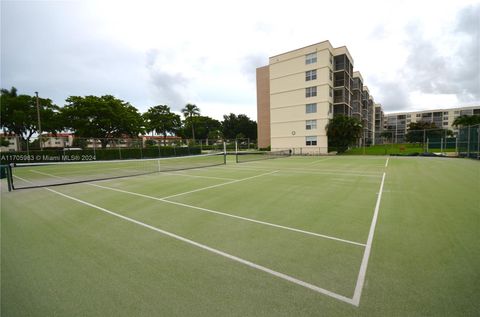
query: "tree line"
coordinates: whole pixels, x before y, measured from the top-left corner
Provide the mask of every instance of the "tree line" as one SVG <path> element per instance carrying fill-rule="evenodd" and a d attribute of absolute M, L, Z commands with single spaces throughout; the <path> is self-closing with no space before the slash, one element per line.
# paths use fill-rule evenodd
<path fill-rule="evenodd" d="M 165 138 L 169 135 L 173 135 L 188 139 L 222 139 L 249 138 L 253 140 L 257 140 L 257 123 L 244 114 L 237 115 L 232 113 L 223 116 L 223 122 L 207 116 L 202 116 L 199 107 L 193 104 L 187 104 L 181 111 L 183 118 L 178 114 L 174 113 L 168 105 L 158 105 L 150 107 L 145 113 L 140 113 L 138 109 L 129 103 L 110 95 L 98 96 L 71 96 L 66 99 L 66 104 L 62 107 L 54 104 L 50 98 L 38 98 L 39 107 L 37 115 L 37 97 L 18 93 L 16 88 L 12 86 L 11 90 L 1 89 L 0 102 L 0 126 L 5 134 L 14 134 L 29 143 L 32 136 L 40 132 L 56 133 L 64 131 L 72 132 L 79 138 L 93 138 L 103 140 L 101 145 L 105 148 L 109 138 L 137 137 L 142 134 L 149 133 L 161 135 Z M 41 119 L 41 131 L 38 125 L 38 114 Z"/>

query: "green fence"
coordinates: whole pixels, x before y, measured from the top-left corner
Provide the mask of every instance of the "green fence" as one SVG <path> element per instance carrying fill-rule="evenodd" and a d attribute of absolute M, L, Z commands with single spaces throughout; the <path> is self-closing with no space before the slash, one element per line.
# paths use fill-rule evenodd
<path fill-rule="evenodd" d="M 82 161 L 105 160 L 114 160 L 137 159 L 153 158 L 190 155 L 200 154 L 202 150 L 198 147 L 179 147 L 164 146 L 160 147 L 130 148 L 85 149 L 47 149 L 41 150 L 19 151 L 1 152 L 1 164 L 16 163 L 54 162 Z"/>
<path fill-rule="evenodd" d="M 458 146 L 458 152 L 459 156 L 480 159 L 480 125 L 469 126 L 460 128 L 457 138 Z"/>

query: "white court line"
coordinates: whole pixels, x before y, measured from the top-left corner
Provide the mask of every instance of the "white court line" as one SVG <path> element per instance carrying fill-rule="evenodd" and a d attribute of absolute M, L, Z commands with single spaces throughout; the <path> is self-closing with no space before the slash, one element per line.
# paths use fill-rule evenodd
<path fill-rule="evenodd" d="M 312 162 L 307 163 L 307 165 L 311 165 L 326 161 L 326 160 L 333 159 L 330 157 L 326 157 L 328 158 L 323 158 L 316 160 Z"/>
<path fill-rule="evenodd" d="M 178 172 L 179 173 L 169 172 L 161 172 L 162 174 L 169 175 L 180 176 L 196 178 L 214 179 L 221 180 L 226 180 L 230 181 L 237 180 L 232 178 L 216 177 L 204 176 L 198 175 L 194 175 L 186 174 Z"/>
<path fill-rule="evenodd" d="M 216 177 L 203 176 L 199 175 L 191 175 L 182 173 L 162 172 L 160 173 L 162 174 L 174 176 L 180 176 L 198 178 L 212 179 L 223 180 L 232 181 L 237 179 L 230 178 Z M 39 174 L 46 176 L 52 177 L 65 180 L 71 180 L 71 179 L 54 175 L 49 173 L 42 172 L 34 170 L 28 170 L 31 172 Z"/>
<path fill-rule="evenodd" d="M 388 156 L 387 159 L 385 163 L 385 168 L 389 167 L 388 166 L 389 158 Z"/>
<path fill-rule="evenodd" d="M 229 217 L 260 224 L 300 233 L 337 241 L 356 245 L 364 247 L 367 245 L 357 242 L 339 238 L 303 230 L 271 223 L 231 214 L 213 210 L 196 206 L 185 204 L 151 196 L 138 193 L 115 188 L 108 187 L 90 183 L 89 185 L 110 190 L 141 197 L 159 201 L 198 210 Z"/>
<path fill-rule="evenodd" d="M 14 177 L 22 181 L 32 184 L 34 184 L 34 183 L 30 181 L 20 177 L 16 175 L 11 175 Z"/>
<path fill-rule="evenodd" d="M 326 171 L 324 172 L 320 170 L 312 169 L 277 169 L 277 172 L 282 172 L 294 174 L 296 173 L 299 174 L 325 175 L 333 175 L 341 177 L 343 176 L 346 177 L 356 176 L 361 177 L 370 177 L 377 178 L 381 177 L 381 174 L 375 173 L 377 174 L 365 174 L 336 172 L 334 171 L 330 172 Z M 259 169 L 253 168 L 247 168 L 242 166 L 243 167 L 225 167 L 223 168 L 235 170 L 239 168 L 241 169 L 257 171 L 265 171 L 269 169 L 267 169 L 257 168 Z"/>
<path fill-rule="evenodd" d="M 374 234 L 375 229 L 378 217 L 379 210 L 386 174 L 384 171 L 383 175 L 378 195 L 375 208 L 374 213 L 369 232 L 367 242 L 364 253 L 359 272 L 355 288 L 354 295 L 352 299 L 352 305 L 359 306 L 361 296 L 366 276 L 366 272 L 367 268 L 373 240 Z"/>
<path fill-rule="evenodd" d="M 214 185 L 201 188 L 181 193 L 168 196 L 164 197 L 162 197 L 162 199 L 166 199 L 175 197 L 179 196 L 196 192 L 205 190 L 222 186 L 240 182 L 252 179 L 271 174 L 279 172 L 277 171 L 278 170 L 270 172 L 261 174 L 250 177 L 235 180 L 224 183 Z"/>
<path fill-rule="evenodd" d="M 158 228 L 120 214 L 114 212 L 71 196 L 62 193 L 49 188 L 44 188 L 47 190 L 71 200 L 99 210 L 111 215 L 146 228 L 157 232 L 175 239 L 197 247 L 216 254 L 247 266 L 264 272 L 290 282 L 336 299 L 347 303 L 352 304 L 352 299 L 317 286 L 295 278 L 286 274 L 276 271 L 241 258 L 219 250 L 175 234 Z"/>
<path fill-rule="evenodd" d="M 70 180 L 70 179 L 58 176 L 51 174 L 38 171 L 34 170 L 28 170 L 31 172 L 39 174 L 46 176 L 52 177 L 65 180 Z"/>
<path fill-rule="evenodd" d="M 275 168 L 275 170 L 283 172 L 288 171 L 295 171 L 314 172 L 323 173 L 321 172 L 330 173 L 334 172 L 337 174 L 342 173 L 338 175 L 354 176 L 356 175 L 363 176 L 374 176 L 378 177 L 382 174 L 375 171 L 353 171 L 334 169 L 328 169 L 324 170 L 312 168 Z M 267 168 L 238 166 L 232 167 L 234 166 L 226 167 L 220 167 L 227 169 L 242 169 L 258 171 L 266 171 L 274 169 L 272 168 Z M 383 165 L 378 166 L 383 168 Z"/>

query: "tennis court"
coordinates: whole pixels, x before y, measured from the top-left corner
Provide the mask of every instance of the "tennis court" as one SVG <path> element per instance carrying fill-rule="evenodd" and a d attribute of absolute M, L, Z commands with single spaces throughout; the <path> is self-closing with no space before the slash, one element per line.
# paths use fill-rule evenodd
<path fill-rule="evenodd" d="M 294 157 L 238 162 L 233 156 L 209 155 L 191 162 L 186 158 L 168 161 L 152 160 L 81 164 L 55 164 L 23 167 L 13 172 L 14 184 L 23 190 L 6 191 L 6 184 L 2 181 L 2 266 L 2 316 L 84 315 L 93 316 L 171 315 L 214 316 L 306 315 L 351 316 L 423 315 L 474 316 L 480 311 L 480 248 L 480 162 L 468 159 L 340 156 L 324 157 Z M 27 188 L 47 185 L 51 187 Z"/>

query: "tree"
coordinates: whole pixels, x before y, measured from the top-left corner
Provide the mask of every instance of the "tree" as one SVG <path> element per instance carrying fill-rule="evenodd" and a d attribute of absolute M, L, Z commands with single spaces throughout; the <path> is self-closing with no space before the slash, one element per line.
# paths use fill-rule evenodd
<path fill-rule="evenodd" d="M 468 126 L 480 124 L 480 115 L 463 115 L 456 118 L 455 119 L 452 125 L 457 127 L 460 126 Z"/>
<path fill-rule="evenodd" d="M 237 116 L 231 112 L 229 115 L 223 115 L 224 120 L 222 122 L 222 128 L 224 137 L 230 139 L 235 139 L 238 135 L 242 135 L 246 138 L 249 138 L 253 140 L 257 139 L 257 123 L 249 118 L 247 115 L 241 114 Z"/>
<path fill-rule="evenodd" d="M 195 134 L 198 139 L 206 139 L 210 138 L 210 134 L 214 133 L 218 134 L 221 129 L 221 124 L 219 121 L 207 116 L 196 116 L 195 119 Z M 192 127 L 193 123 L 191 119 L 189 118 L 184 121 L 184 127 L 183 131 L 182 136 L 186 138 L 191 138 L 192 136 L 191 131 L 192 133 Z"/>
<path fill-rule="evenodd" d="M 185 120 L 189 119 L 190 122 L 191 120 L 191 128 L 193 141 L 195 141 L 195 128 L 194 130 L 195 122 L 194 117 L 196 117 L 200 115 L 200 110 L 196 105 L 192 104 L 188 104 L 183 108 L 181 110 L 185 118 Z"/>
<path fill-rule="evenodd" d="M 41 132 L 50 132 L 54 133 L 60 131 L 62 126 L 58 114 L 59 107 L 52 103 L 51 99 L 39 98 L 39 105 L 42 131 L 39 131 L 38 122 L 36 96 L 23 95 L 18 95 L 15 86 L 9 90 L 5 89 L 1 89 L 0 102 L 1 106 L 0 108 L 1 126 L 4 131 L 10 134 L 14 133 L 23 140 L 29 142 L 33 134 Z"/>
<path fill-rule="evenodd" d="M 168 133 L 176 133 L 180 129 L 181 125 L 181 119 L 179 115 L 172 113 L 167 105 L 158 105 L 148 109 L 143 115 L 146 124 L 146 128 L 148 132 L 152 131 L 156 131 L 164 136 L 164 145 Z"/>
<path fill-rule="evenodd" d="M 355 118 L 342 115 L 338 115 L 331 119 L 330 120 L 326 127 L 329 147 L 331 146 L 336 148 L 338 153 L 342 153 L 346 151 L 350 145 L 354 145 L 362 135 L 363 128 L 361 122 Z"/>
<path fill-rule="evenodd" d="M 436 127 L 435 123 L 431 122 L 420 121 L 418 122 L 410 122 L 408 130 L 405 136 L 405 140 L 410 143 L 421 143 L 425 142 L 427 138 L 434 139 L 439 139 L 446 134 L 443 129 Z"/>
<path fill-rule="evenodd" d="M 108 138 L 117 138 L 126 136 L 135 137 L 143 131 L 143 119 L 137 109 L 128 103 L 109 95 L 99 96 L 87 96 L 83 97 L 77 96 L 72 96 L 67 99 L 67 105 L 61 109 L 61 114 L 65 128 L 73 130 L 78 137 L 101 139 L 102 148 L 105 148 L 109 141 Z"/>

